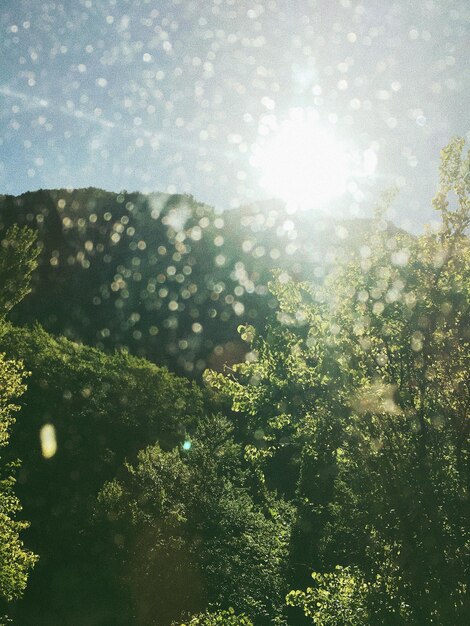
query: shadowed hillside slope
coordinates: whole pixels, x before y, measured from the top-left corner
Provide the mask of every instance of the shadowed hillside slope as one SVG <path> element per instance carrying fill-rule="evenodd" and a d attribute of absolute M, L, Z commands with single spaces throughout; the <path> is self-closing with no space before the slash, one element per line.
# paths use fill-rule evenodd
<path fill-rule="evenodd" d="M 88 187 L 89 189 L 38 191 L 18 196 L 0 196 L 0 221 L 5 226 L 15 222 L 37 228 L 42 248 L 38 269 L 33 280 L 33 291 L 13 312 L 12 319 L 18 323 L 40 322 L 48 331 L 107 350 L 125 347 L 132 353 L 169 366 L 180 373 L 196 377 L 207 365 L 218 368 L 225 362 L 235 362 L 244 356 L 244 347 L 236 332 L 237 325 L 246 322 L 260 326 L 276 304 L 266 287 L 274 269 L 281 268 L 301 279 L 319 281 L 338 256 L 360 248 L 369 225 L 369 220 L 334 220 L 317 213 L 287 214 L 281 202 L 265 202 L 222 213 L 187 196 L 162 194 L 114 193 Z M 395 230 L 393 226 L 384 223 L 382 227 Z"/>

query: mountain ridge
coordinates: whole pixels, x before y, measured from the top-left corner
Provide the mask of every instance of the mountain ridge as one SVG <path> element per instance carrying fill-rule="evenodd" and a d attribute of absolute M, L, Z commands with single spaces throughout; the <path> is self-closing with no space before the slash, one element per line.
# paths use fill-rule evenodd
<path fill-rule="evenodd" d="M 358 250 L 371 224 L 370 220 L 336 219 L 305 212 L 289 215 L 280 201 L 264 201 L 224 211 L 198 201 L 188 194 L 116 192 L 90 188 L 39 190 L 15 196 L 0 195 L 0 228 L 16 223 L 36 228 L 42 249 L 31 293 L 10 317 L 15 323 L 26 324 L 38 321 L 50 332 L 109 351 L 123 348 L 188 376 L 198 376 L 208 364 L 219 369 L 225 363 L 244 359 L 244 346 L 235 330 L 240 323 L 264 324 L 276 304 L 267 287 L 274 270 L 280 268 L 300 280 L 319 281 L 338 258 Z M 399 230 L 388 222 L 381 225 L 393 234 Z"/>

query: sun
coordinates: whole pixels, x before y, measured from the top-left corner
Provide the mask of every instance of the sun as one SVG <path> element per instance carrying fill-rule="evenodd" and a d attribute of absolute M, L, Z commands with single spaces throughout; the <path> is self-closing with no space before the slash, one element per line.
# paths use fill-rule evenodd
<path fill-rule="evenodd" d="M 279 123 L 274 115 L 266 116 L 260 128 L 261 138 L 253 148 L 251 163 L 260 173 L 260 185 L 268 193 L 285 201 L 288 207 L 293 210 L 310 208 L 324 205 L 334 197 L 344 193 L 351 171 L 351 160 L 345 147 L 323 128 L 319 124 L 316 113 L 307 109 L 292 109 L 288 117 Z"/>

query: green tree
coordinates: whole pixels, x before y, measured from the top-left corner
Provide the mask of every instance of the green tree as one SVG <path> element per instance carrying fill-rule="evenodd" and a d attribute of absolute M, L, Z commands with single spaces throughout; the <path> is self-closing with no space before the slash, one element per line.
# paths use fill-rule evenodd
<path fill-rule="evenodd" d="M 22 531 L 29 527 L 29 523 L 18 520 L 17 515 L 21 510 L 20 502 L 14 492 L 16 462 L 7 462 L 0 456 L 0 599 L 2 607 L 6 608 L 7 603 L 21 596 L 26 586 L 29 572 L 37 560 L 37 556 L 25 548 L 20 536 Z M 36 265 L 37 251 L 34 247 L 35 237 L 31 230 L 11 227 L 0 244 L 0 325 L 4 325 L 3 316 L 28 293 L 31 274 Z M 25 391 L 24 378 L 26 374 L 21 361 L 7 358 L 4 353 L 0 351 L 0 448 L 4 448 L 9 442 L 11 428 L 15 421 L 15 413 L 20 409 L 15 400 Z"/>
<path fill-rule="evenodd" d="M 235 367 L 232 375 L 206 374 L 209 384 L 231 396 L 233 409 L 244 413 L 253 438 L 247 452 L 267 484 L 279 488 L 297 506 L 297 524 L 291 552 L 296 584 L 305 584 L 308 568 L 314 569 L 318 591 L 299 592 L 296 604 L 317 623 L 355 623 L 330 620 L 335 605 L 356 607 L 357 589 L 361 589 L 360 600 L 371 624 L 466 624 L 470 617 L 466 598 L 469 570 L 468 498 L 469 492 L 469 318 L 470 250 L 466 232 L 470 219 L 470 168 L 468 155 L 462 156 L 463 142 L 455 139 L 442 152 L 441 183 L 434 205 L 441 218 L 439 231 L 431 230 L 418 237 L 387 233 L 380 211 L 358 255 L 349 262 L 338 265 L 321 286 L 291 281 L 284 271 L 270 287 L 280 303 L 277 316 L 263 336 L 257 336 L 251 328 L 240 329 L 254 347 L 249 361 Z M 320 593 L 333 599 L 312 613 L 311 604 Z M 334 566 L 353 568 L 355 580 L 343 577 Z"/>
<path fill-rule="evenodd" d="M 128 625 L 131 619 L 126 612 L 127 600 L 113 568 L 105 569 L 103 557 L 104 539 L 90 523 L 96 496 L 102 485 L 119 471 L 126 457 L 133 458 L 137 451 L 158 440 L 164 449 L 171 449 L 184 435 L 185 429 L 202 418 L 205 401 L 203 394 L 194 384 L 142 359 L 123 353 L 108 355 L 96 349 L 74 343 L 64 338 L 54 338 L 38 326 L 20 328 L 6 322 L 0 326 L 0 350 L 16 360 L 22 360 L 30 374 L 26 391 L 21 397 L 21 428 L 15 428 L 11 442 L 6 451 L 8 458 L 21 458 L 21 483 L 18 487 L 26 518 L 32 522 L 28 535 L 41 557 L 41 564 L 28 587 L 27 599 L 14 605 L 14 616 L 18 623 L 46 624 L 67 622 L 86 625 L 101 620 Z M 44 458 L 39 443 L 39 433 L 45 424 L 53 425 L 58 449 L 51 458 Z"/>
<path fill-rule="evenodd" d="M 336 566 L 334 572 L 323 574 L 314 572 L 312 576 L 314 583 L 314 587 L 309 587 L 304 591 L 291 591 L 287 597 L 287 603 L 291 606 L 297 606 L 301 608 L 306 616 L 319 626 L 362 626 L 371 622 L 367 607 L 367 597 L 370 592 L 368 585 L 363 579 L 361 573 L 347 567 Z"/>
<path fill-rule="evenodd" d="M 247 617 L 243 615 L 236 615 L 231 607 L 229 610 L 200 614 L 189 619 L 189 621 L 181 622 L 178 626 L 253 626 L 253 622 Z"/>
<path fill-rule="evenodd" d="M 15 480 L 13 476 L 16 464 L 3 462 L 0 466 L 0 597 L 5 608 L 7 602 L 20 598 L 25 589 L 28 578 L 29 572 L 37 560 L 37 556 L 25 548 L 20 536 L 21 532 L 29 527 L 29 523 L 17 519 L 17 515 L 21 510 L 21 505 L 13 490 Z M 14 400 L 24 392 L 24 370 L 20 362 L 6 359 L 4 354 L 0 353 L 0 448 L 8 444 L 10 429 L 15 420 L 14 415 L 19 408 Z"/>
<path fill-rule="evenodd" d="M 209 605 L 232 608 L 251 617 L 258 624 L 280 623 L 284 598 L 287 589 L 285 575 L 290 533 L 290 511 L 288 505 L 272 497 L 258 503 L 250 493 L 240 445 L 233 441 L 231 424 L 225 418 L 213 417 L 202 420 L 187 444 L 166 452 L 156 445 L 139 452 L 137 465 L 127 465 L 124 477 L 106 484 L 99 497 L 100 508 L 111 524 L 111 541 L 119 534 L 123 577 L 136 599 L 137 624 L 167 624 L 186 612 L 193 614 Z"/>
<path fill-rule="evenodd" d="M 37 258 L 40 250 L 36 245 L 36 234 L 29 228 L 22 228 L 15 224 L 7 230 L 0 242 L 0 315 L 5 315 L 30 292 L 30 284 L 32 275 L 37 266 Z"/>

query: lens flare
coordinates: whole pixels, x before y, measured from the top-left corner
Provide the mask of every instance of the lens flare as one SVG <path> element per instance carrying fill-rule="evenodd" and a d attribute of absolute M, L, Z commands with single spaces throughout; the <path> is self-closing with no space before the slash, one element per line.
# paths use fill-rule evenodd
<path fill-rule="evenodd" d="M 40 433 L 40 440 L 42 453 L 43 457 L 47 459 L 52 458 L 56 454 L 57 450 L 57 444 L 56 433 L 54 425 L 50 424 L 46 424 L 41 427 Z"/>

